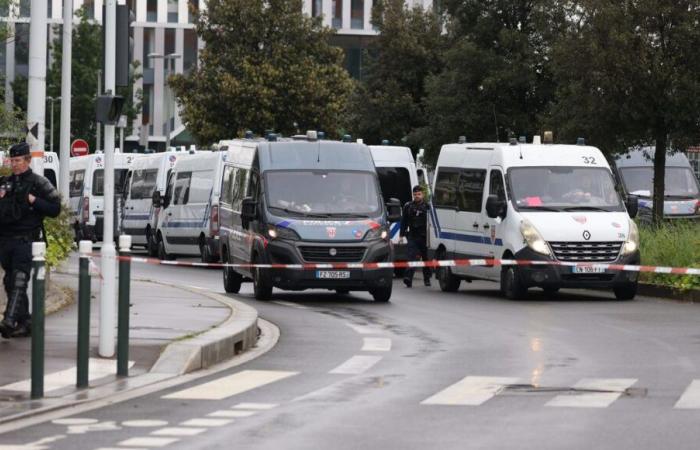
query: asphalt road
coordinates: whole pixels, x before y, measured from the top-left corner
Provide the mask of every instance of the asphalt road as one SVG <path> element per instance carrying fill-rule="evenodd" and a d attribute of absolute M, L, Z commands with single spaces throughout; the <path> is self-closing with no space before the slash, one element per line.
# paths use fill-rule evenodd
<path fill-rule="evenodd" d="M 459 292 L 446 295 L 436 287 L 424 288 L 418 279 L 410 290 L 397 281 L 390 304 L 375 304 L 366 292 L 342 296 L 323 291 L 277 292 L 271 303 L 252 300 L 252 286 L 246 283 L 237 298 L 257 308 L 261 317 L 278 326 L 281 338 L 272 350 L 245 364 L 134 399 L 1 435 L 0 448 L 92 449 L 123 448 L 214 449 L 347 449 L 370 448 L 410 449 L 435 448 L 478 449 L 698 449 L 700 437 L 700 343 L 700 306 L 645 298 L 620 303 L 607 293 L 570 291 L 551 297 L 534 290 L 529 301 L 508 301 L 499 297 L 494 284 L 482 283 L 463 284 Z M 219 270 L 150 266 L 133 267 L 134 275 L 223 292 Z"/>

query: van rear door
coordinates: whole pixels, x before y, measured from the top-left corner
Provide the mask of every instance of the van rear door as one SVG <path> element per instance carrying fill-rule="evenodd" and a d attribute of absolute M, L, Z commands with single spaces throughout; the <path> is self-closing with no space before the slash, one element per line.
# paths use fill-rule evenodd
<path fill-rule="evenodd" d="M 485 183 L 487 170 L 479 168 L 465 168 L 460 170 L 457 192 L 458 201 L 455 226 L 456 233 L 455 238 L 455 252 L 457 258 L 476 259 L 482 259 L 487 258 L 491 249 L 490 240 L 486 238 L 485 230 L 482 223 Z M 467 266 L 460 266 L 453 269 L 455 274 L 469 275 L 484 277 L 487 271 L 484 267 L 478 266 L 473 267 Z"/>

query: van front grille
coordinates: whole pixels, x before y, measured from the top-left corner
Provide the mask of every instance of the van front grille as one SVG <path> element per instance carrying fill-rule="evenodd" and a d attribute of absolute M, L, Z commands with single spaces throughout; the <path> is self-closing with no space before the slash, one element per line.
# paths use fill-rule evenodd
<path fill-rule="evenodd" d="M 299 246 L 303 259 L 308 262 L 361 262 L 364 256 L 366 248 L 364 247 L 346 247 L 338 246 L 334 247 L 328 246 Z M 331 255 L 333 249 L 335 249 L 335 255 Z"/>
<path fill-rule="evenodd" d="M 623 242 L 550 242 L 556 258 L 560 261 L 569 262 L 614 262 L 618 257 Z"/>

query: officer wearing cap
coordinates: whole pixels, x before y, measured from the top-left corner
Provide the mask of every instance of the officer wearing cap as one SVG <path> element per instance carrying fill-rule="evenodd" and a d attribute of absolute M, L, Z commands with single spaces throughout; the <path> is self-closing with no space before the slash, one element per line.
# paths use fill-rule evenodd
<path fill-rule="evenodd" d="M 46 178 L 34 173 L 30 168 L 31 158 L 29 144 L 20 143 L 10 147 L 9 155 L 13 175 L 0 178 L 0 263 L 5 273 L 3 281 L 7 298 L 7 303 L 3 318 L 0 322 L 0 335 L 5 338 L 30 336 L 30 318 L 27 291 L 30 278 L 32 257 L 31 248 L 33 241 L 39 240 L 44 217 L 57 217 L 60 212 L 60 198 L 56 190 Z"/>
<path fill-rule="evenodd" d="M 413 201 L 408 202 L 404 205 L 400 233 L 400 237 L 407 237 L 407 251 L 409 261 L 416 261 L 419 255 L 423 261 L 428 261 L 427 242 L 427 220 L 429 207 L 424 200 L 422 188 L 418 185 L 412 188 L 413 194 Z M 412 287 L 414 268 L 408 267 L 404 273 L 403 283 L 408 287 Z M 425 286 L 430 286 L 431 271 L 429 267 L 423 267 L 424 282 Z"/>

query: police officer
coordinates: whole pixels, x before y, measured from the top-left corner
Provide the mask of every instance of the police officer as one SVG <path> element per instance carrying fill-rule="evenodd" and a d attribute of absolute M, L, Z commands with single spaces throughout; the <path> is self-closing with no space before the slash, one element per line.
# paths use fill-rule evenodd
<path fill-rule="evenodd" d="M 427 220 L 429 208 L 423 197 L 423 192 L 420 186 L 417 185 L 412 188 L 413 196 L 413 201 L 408 202 L 404 205 L 400 232 L 400 237 L 407 237 L 407 249 L 409 261 L 417 261 L 419 254 L 423 261 L 428 261 L 427 244 Z M 404 283 L 408 288 L 412 287 L 414 268 L 408 267 L 404 273 Z M 424 282 L 425 286 L 430 286 L 431 271 L 429 267 L 423 267 Z"/>
<path fill-rule="evenodd" d="M 7 303 L 3 319 L 0 323 L 0 333 L 3 338 L 22 337 L 29 336 L 31 328 L 27 290 L 30 278 L 32 255 L 32 242 L 39 239 L 44 217 L 57 217 L 60 212 L 60 198 L 55 189 L 47 179 L 32 172 L 30 168 L 31 158 L 29 144 L 21 143 L 11 147 L 9 153 L 13 175 L 0 178 L 0 263 L 5 273 L 3 281 L 7 298 Z"/>

